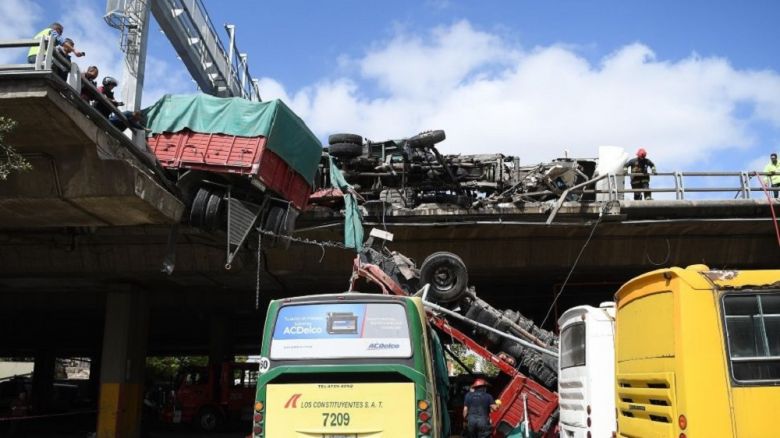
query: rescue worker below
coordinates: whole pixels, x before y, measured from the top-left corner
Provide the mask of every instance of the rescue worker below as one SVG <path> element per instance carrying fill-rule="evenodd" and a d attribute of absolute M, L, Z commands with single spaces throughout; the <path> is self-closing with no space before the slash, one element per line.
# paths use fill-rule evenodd
<path fill-rule="evenodd" d="M 625 166 L 627 170 L 631 175 L 630 179 L 632 189 L 636 190 L 649 189 L 650 176 L 648 169 L 652 172 L 653 175 L 657 174 L 655 165 L 651 160 L 647 158 L 647 153 L 644 148 L 639 148 L 636 154 L 636 157 L 628 161 Z M 648 190 L 644 191 L 634 191 L 634 200 L 642 200 L 643 196 L 645 200 L 652 200 L 651 191 Z"/>
<path fill-rule="evenodd" d="M 463 414 L 464 422 L 465 436 L 469 438 L 487 438 L 491 436 L 490 413 L 498 408 L 500 401 L 494 400 L 493 396 L 485 391 L 488 384 L 484 379 L 478 378 L 471 385 L 472 390 L 465 396 L 464 401 Z"/>
<path fill-rule="evenodd" d="M 768 174 L 764 180 L 767 185 L 774 189 L 774 195 L 776 198 L 780 198 L 780 177 L 780 166 L 777 160 L 777 154 L 773 152 L 770 156 L 770 162 L 766 165 L 764 169 L 764 173 Z"/>

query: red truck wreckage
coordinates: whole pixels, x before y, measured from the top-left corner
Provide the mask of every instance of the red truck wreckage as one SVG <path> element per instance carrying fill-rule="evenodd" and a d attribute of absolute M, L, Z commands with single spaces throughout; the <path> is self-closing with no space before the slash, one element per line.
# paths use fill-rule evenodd
<path fill-rule="evenodd" d="M 372 285 L 384 294 L 422 296 L 427 312 L 429 323 L 446 339 L 462 344 L 477 356 L 492 364 L 499 370 L 499 374 L 491 379 L 491 392 L 501 403 L 491 416 L 494 438 L 514 436 L 513 432 L 522 429 L 530 436 L 557 437 L 556 427 L 558 414 L 557 375 L 557 336 L 541 329 L 517 312 L 511 310 L 499 311 L 477 297 L 474 288 L 467 287 L 468 277 L 465 265 L 455 254 L 444 252 L 437 252 L 428 257 L 418 270 L 410 259 L 396 252 L 392 252 L 382 246 L 378 250 L 373 247 L 374 238 L 393 238 L 389 233 L 374 230 L 365 247 L 354 261 L 350 290 L 369 291 Z M 460 413 L 456 410 L 450 414 L 455 419 L 459 418 Z"/>

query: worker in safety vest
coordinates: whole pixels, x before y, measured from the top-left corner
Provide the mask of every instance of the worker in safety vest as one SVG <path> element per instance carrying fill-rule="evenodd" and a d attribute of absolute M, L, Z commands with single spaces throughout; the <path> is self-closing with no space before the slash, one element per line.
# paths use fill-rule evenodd
<path fill-rule="evenodd" d="M 764 178 L 765 183 L 769 186 L 775 188 L 780 188 L 780 165 L 777 160 L 777 154 L 773 152 L 770 156 L 770 162 L 766 165 L 764 169 L 764 173 L 770 174 Z M 780 198 L 780 190 L 774 190 L 775 197 Z"/>
<path fill-rule="evenodd" d="M 649 169 L 655 176 L 656 172 L 656 168 L 653 162 L 645 157 L 648 155 L 644 148 L 639 148 L 636 154 L 636 158 L 631 159 L 626 163 L 625 168 L 633 175 L 630 177 L 632 189 L 649 189 L 650 175 L 648 171 Z M 643 195 L 645 200 L 652 200 L 651 192 L 649 191 L 641 191 L 634 192 L 634 200 L 641 200 Z"/>
<path fill-rule="evenodd" d="M 33 38 L 37 40 L 44 36 L 50 36 L 50 43 L 55 44 L 55 46 L 61 46 L 65 41 L 63 34 L 64 28 L 59 22 L 54 22 L 47 28 L 36 34 Z M 40 49 L 39 45 L 35 45 L 28 50 L 28 63 L 35 63 L 35 61 Z M 74 50 L 73 54 L 78 57 L 84 56 L 84 52 Z"/>
<path fill-rule="evenodd" d="M 499 401 L 494 400 L 493 396 L 485 391 L 488 384 L 483 378 L 477 378 L 471 386 L 472 390 L 465 395 L 464 402 L 463 412 L 465 435 L 470 438 L 487 438 L 491 436 L 490 413 L 498 407 Z"/>

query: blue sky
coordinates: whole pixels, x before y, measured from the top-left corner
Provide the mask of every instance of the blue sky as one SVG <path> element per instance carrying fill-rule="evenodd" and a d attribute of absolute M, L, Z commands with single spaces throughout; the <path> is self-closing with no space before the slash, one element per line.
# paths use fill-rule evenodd
<path fill-rule="evenodd" d="M 742 1 L 518 0 L 473 2 L 446 0 L 376 2 L 351 0 L 315 1 L 204 0 L 219 31 L 226 22 L 237 25 L 239 49 L 249 54 L 252 74 L 261 79 L 263 97 L 285 99 L 322 139 L 332 132 L 351 131 L 376 139 L 406 136 L 425 129 L 446 129 L 448 138 L 441 148 L 446 152 L 476 153 L 501 152 L 518 156 L 528 164 L 569 153 L 578 156 L 596 156 L 600 145 L 623 146 L 631 155 L 639 145 L 645 147 L 661 169 L 755 169 L 763 166 L 769 152 L 780 148 L 780 60 L 778 56 L 780 2 L 766 0 Z M 0 38 L 30 36 L 54 19 L 64 22 L 67 33 L 89 54 L 78 63 L 99 65 L 103 73 L 119 75 L 118 34 L 101 21 L 106 0 L 74 0 L 67 3 L 44 0 L 3 0 L 0 4 Z M 153 23 L 145 100 L 147 104 L 166 92 L 195 92 L 195 88 L 158 26 Z"/>

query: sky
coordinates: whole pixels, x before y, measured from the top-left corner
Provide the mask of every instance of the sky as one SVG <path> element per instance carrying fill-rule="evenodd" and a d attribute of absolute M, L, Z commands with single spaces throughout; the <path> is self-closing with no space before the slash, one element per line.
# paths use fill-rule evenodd
<path fill-rule="evenodd" d="M 596 157 L 600 145 L 620 146 L 632 154 L 643 146 L 661 171 L 686 170 L 762 170 L 770 152 L 780 150 L 780 62 L 777 46 L 780 41 L 780 2 L 765 0 L 735 1 L 705 0 L 508 0 L 458 1 L 452 0 L 390 1 L 328 0 L 203 0 L 218 31 L 227 23 L 236 24 L 239 49 L 248 54 L 252 75 L 260 79 L 262 99 L 283 99 L 323 141 L 333 132 L 354 132 L 374 140 L 405 137 L 424 130 L 445 129 L 448 139 L 439 146 L 444 153 L 505 153 L 531 164 L 561 156 Z M 103 22 L 106 0 L 0 0 L 0 39 L 30 37 L 54 20 L 64 23 L 65 31 L 88 56 L 76 60 L 81 65 L 98 65 L 103 73 L 122 79 L 119 34 Z M 193 93 L 196 87 L 158 26 L 152 23 L 143 103 L 147 106 L 166 93 Z M 0 53 L 1 63 L 24 55 Z"/>

